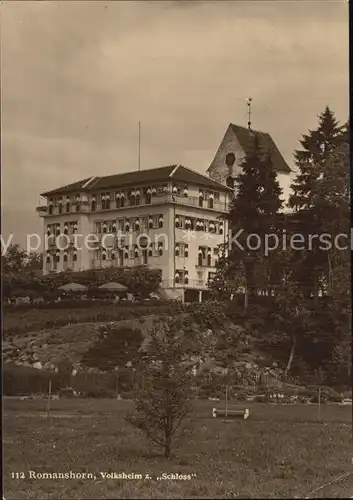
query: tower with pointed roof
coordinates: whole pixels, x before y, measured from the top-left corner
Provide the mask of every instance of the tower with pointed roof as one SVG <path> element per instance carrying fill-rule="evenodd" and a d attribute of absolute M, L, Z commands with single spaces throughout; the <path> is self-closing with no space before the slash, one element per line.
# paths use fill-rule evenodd
<path fill-rule="evenodd" d="M 287 190 L 290 181 L 289 177 L 291 170 L 275 143 L 270 134 L 261 131 L 253 130 L 249 124 L 247 128 L 231 123 L 228 127 L 214 158 L 207 170 L 209 177 L 214 180 L 230 187 L 234 187 L 234 181 L 241 171 L 241 166 L 245 158 L 250 152 L 254 142 L 255 133 L 259 142 L 259 146 L 262 151 L 270 153 L 275 169 L 277 172 L 282 189 Z"/>

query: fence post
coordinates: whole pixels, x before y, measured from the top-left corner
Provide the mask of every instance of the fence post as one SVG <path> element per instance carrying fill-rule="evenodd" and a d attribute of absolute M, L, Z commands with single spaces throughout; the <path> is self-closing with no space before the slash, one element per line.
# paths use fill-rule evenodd
<path fill-rule="evenodd" d="M 50 411 L 51 396 L 52 382 L 51 378 L 50 376 L 49 383 L 48 393 L 47 410 L 47 417 L 49 417 Z"/>

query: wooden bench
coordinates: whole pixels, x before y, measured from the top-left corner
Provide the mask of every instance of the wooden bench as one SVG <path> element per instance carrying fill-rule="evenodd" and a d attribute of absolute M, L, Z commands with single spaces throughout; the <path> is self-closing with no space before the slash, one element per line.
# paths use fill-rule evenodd
<path fill-rule="evenodd" d="M 225 420 L 235 419 L 239 419 L 240 418 L 245 420 L 249 418 L 250 414 L 250 409 L 239 406 L 228 406 L 227 408 L 217 409 L 218 408 L 213 408 L 212 413 L 213 418 L 222 418 Z"/>

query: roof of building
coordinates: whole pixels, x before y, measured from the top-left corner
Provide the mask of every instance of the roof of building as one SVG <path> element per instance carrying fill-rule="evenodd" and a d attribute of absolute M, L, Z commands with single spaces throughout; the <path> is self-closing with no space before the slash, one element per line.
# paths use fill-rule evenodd
<path fill-rule="evenodd" d="M 259 147 L 264 151 L 271 151 L 271 156 L 274 167 L 277 172 L 289 174 L 291 170 L 277 147 L 270 134 L 264 132 L 243 127 L 231 123 L 226 131 L 230 129 L 233 131 L 246 155 L 250 155 L 254 141 L 254 137 L 255 133 L 259 142 Z M 211 168 L 218 154 L 217 153 L 208 170 Z"/>
<path fill-rule="evenodd" d="M 184 166 L 175 164 L 173 165 L 150 169 L 111 175 L 102 177 L 96 177 L 86 178 L 80 181 L 43 193 L 42 196 L 63 195 L 81 191 L 93 192 L 103 190 L 115 189 L 140 184 L 138 185 L 159 182 L 167 182 L 171 179 L 181 182 L 190 183 L 225 191 L 231 191 L 229 188 L 211 179 L 207 176 Z"/>
<path fill-rule="evenodd" d="M 259 141 L 259 145 L 262 150 L 267 152 L 271 152 L 271 156 L 274 167 L 277 172 L 282 173 L 290 173 L 291 170 L 275 143 L 270 134 L 261 131 L 253 130 L 240 126 L 231 123 L 230 126 L 237 138 L 246 155 L 250 153 L 253 142 L 254 135 L 255 133 Z"/>

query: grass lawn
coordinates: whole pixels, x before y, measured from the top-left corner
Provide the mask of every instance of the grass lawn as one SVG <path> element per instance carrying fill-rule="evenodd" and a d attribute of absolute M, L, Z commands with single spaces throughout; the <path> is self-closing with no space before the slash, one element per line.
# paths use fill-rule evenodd
<path fill-rule="evenodd" d="M 101 400 L 53 400 L 51 417 L 45 418 L 45 401 L 32 400 L 24 401 L 9 398 L 4 400 L 4 493 L 6 499 L 60 499 L 177 498 L 304 498 L 317 488 L 342 474 L 352 472 L 351 407 L 328 405 L 323 406 L 323 423 L 317 423 L 317 409 L 315 405 L 290 406 L 248 405 L 252 412 L 249 420 L 228 422 L 211 418 L 212 402 L 197 402 L 189 421 L 192 432 L 185 434 L 171 460 L 167 460 L 137 431 L 124 422 L 124 416 L 131 406 L 129 401 Z M 312 494 L 312 498 L 349 497 L 353 495 L 353 474 Z M 92 472 L 96 479 L 28 479 L 29 470 L 40 472 Z M 149 474 L 151 479 L 103 479 L 99 472 L 111 472 L 123 473 Z M 156 479 L 164 473 L 176 473 L 190 475 L 190 479 Z M 24 472 L 27 479 L 11 479 L 11 472 Z"/>

